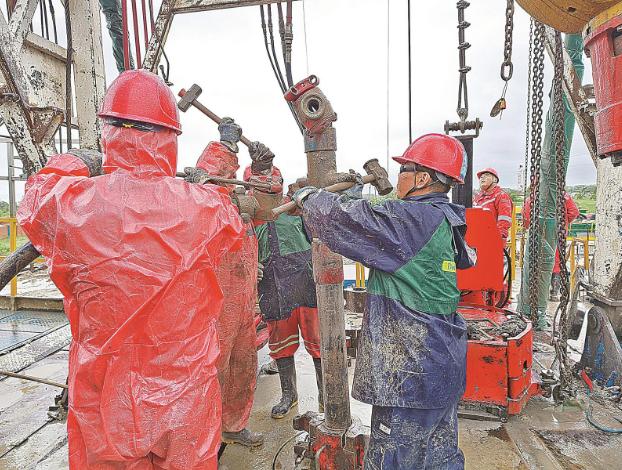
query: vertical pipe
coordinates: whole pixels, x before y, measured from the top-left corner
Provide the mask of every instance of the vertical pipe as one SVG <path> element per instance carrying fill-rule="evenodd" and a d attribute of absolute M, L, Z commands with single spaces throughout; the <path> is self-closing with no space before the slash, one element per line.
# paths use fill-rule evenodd
<path fill-rule="evenodd" d="M 318 239 L 314 239 L 312 245 L 312 258 L 317 297 L 317 302 L 320 324 L 320 335 L 324 394 L 325 424 L 329 430 L 342 433 L 350 427 L 351 423 L 346 346 L 345 339 L 345 324 L 343 290 L 343 262 L 341 256 L 332 252 L 322 243 Z"/>
<path fill-rule="evenodd" d="M 316 283 L 317 302 L 320 325 L 320 337 L 324 393 L 325 425 L 329 430 L 339 433 L 345 433 L 351 424 L 346 345 L 343 287 L 344 274 L 342 256 L 332 252 L 316 238 L 312 244 L 314 278 Z M 336 130 L 332 127 L 327 127 L 320 136 L 305 134 L 305 147 L 309 184 L 318 187 L 328 186 L 336 172 Z M 323 144 L 318 146 L 318 141 Z"/>
<path fill-rule="evenodd" d="M 466 151 L 468 164 L 464 184 L 460 185 L 455 185 L 452 189 L 452 202 L 458 204 L 465 206 L 467 208 L 471 208 L 473 199 L 473 137 L 467 137 L 457 136 L 458 140 L 462 143 Z"/>
<path fill-rule="evenodd" d="M 130 63 L 129 32 L 128 21 L 127 0 L 121 0 L 122 9 L 123 31 L 123 46 L 124 62 L 124 66 L 125 70 L 130 70 Z"/>
<path fill-rule="evenodd" d="M 589 270 L 589 239 L 587 235 L 583 240 L 584 258 L 584 265 L 586 272 Z"/>
<path fill-rule="evenodd" d="M 135 50 L 137 61 L 136 67 L 139 68 L 142 66 L 140 39 L 137 9 L 136 0 L 131 0 L 132 4 L 133 23 L 134 31 L 134 36 Z"/>
<path fill-rule="evenodd" d="M 9 242 L 10 245 L 9 248 L 10 253 L 16 252 L 16 246 L 17 226 L 16 219 L 11 217 L 9 227 L 10 227 Z M 10 287 L 10 296 L 14 299 L 17 295 L 17 278 L 16 276 L 11 280 Z"/>
<path fill-rule="evenodd" d="M 5 145 L 7 145 L 7 156 L 8 170 L 7 177 L 8 175 L 9 193 L 9 217 L 13 218 L 16 217 L 17 206 L 16 199 L 15 189 L 14 170 L 14 151 L 13 144 L 9 142 Z"/>
<path fill-rule="evenodd" d="M 145 47 L 145 51 L 147 50 L 149 43 L 149 38 L 147 21 L 146 0 L 141 0 L 141 4 L 143 23 L 143 36 Z"/>
<path fill-rule="evenodd" d="M 517 219 L 516 215 L 519 209 L 515 207 L 512 213 L 512 222 L 510 232 L 510 251 L 512 279 L 516 279 L 516 261 L 517 223 Z M 511 290 L 512 285 L 509 289 Z"/>
<path fill-rule="evenodd" d="M 572 287 L 574 280 L 576 265 L 576 246 L 575 239 L 573 238 L 569 238 L 570 240 L 570 265 L 571 279 L 570 284 Z"/>

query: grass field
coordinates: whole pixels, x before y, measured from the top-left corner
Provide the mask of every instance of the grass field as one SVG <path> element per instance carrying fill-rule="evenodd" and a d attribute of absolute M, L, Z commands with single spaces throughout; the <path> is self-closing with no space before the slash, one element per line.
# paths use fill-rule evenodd
<path fill-rule="evenodd" d="M 596 209 L 596 203 L 595 199 L 588 199 L 576 198 L 575 201 L 578 206 L 580 210 L 584 210 L 588 213 L 595 213 Z"/>

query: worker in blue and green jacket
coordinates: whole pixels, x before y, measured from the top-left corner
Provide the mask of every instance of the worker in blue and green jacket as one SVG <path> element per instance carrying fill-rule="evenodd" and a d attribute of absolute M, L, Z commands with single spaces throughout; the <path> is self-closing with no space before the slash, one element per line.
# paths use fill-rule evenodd
<path fill-rule="evenodd" d="M 357 356 L 352 395 L 356 399 L 372 405 L 371 436 L 365 459 L 365 470 L 396 469 L 463 469 L 464 457 L 458 445 L 457 406 L 465 388 L 467 338 L 465 321 L 456 313 L 460 293 L 456 285 L 456 270 L 474 265 L 474 254 L 465 242 L 466 225 L 464 207 L 450 203 L 447 194 L 452 184 L 463 183 L 467 163 L 464 148 L 456 138 L 438 134 L 429 134 L 421 137 L 411 144 L 402 157 L 393 158 L 401 165 L 397 189 L 398 200 L 390 200 L 375 206 L 364 200 L 346 201 L 340 196 L 310 186 L 299 190 L 292 196 L 302 210 L 305 227 L 310 237 L 318 238 L 332 250 L 370 268 L 367 298 Z"/>

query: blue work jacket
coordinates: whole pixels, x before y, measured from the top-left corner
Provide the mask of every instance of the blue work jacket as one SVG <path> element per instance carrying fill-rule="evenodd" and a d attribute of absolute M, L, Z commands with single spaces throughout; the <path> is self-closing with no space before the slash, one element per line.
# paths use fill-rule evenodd
<path fill-rule="evenodd" d="M 359 343 L 352 395 L 356 399 L 374 405 L 429 409 L 442 408 L 459 400 L 465 389 L 467 340 L 465 322 L 456 312 L 460 293 L 456 285 L 456 268 L 463 269 L 474 265 L 474 254 L 465 242 L 466 223 L 464 207 L 450 203 L 446 193 L 435 193 L 398 200 L 390 200 L 375 206 L 364 200 L 344 202 L 336 195 L 320 190 L 306 199 L 303 211 L 305 227 L 310 236 L 318 238 L 331 249 L 370 268 L 366 306 Z"/>

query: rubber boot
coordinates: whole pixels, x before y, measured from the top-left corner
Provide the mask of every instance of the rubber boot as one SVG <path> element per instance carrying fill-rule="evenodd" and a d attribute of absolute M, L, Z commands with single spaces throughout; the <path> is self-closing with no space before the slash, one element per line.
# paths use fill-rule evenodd
<path fill-rule="evenodd" d="M 257 432 L 253 432 L 247 429 L 242 430 L 237 432 L 222 432 L 222 440 L 223 444 L 238 444 L 242 445 L 246 447 L 257 447 L 261 446 L 264 442 L 264 438 L 262 434 Z"/>
<path fill-rule="evenodd" d="M 537 319 L 538 319 L 535 326 L 535 330 L 538 331 L 544 331 L 546 330 L 548 326 L 546 310 L 540 310 L 539 308 L 537 315 Z"/>
<path fill-rule="evenodd" d="M 272 409 L 271 416 L 276 419 L 280 419 L 286 416 L 289 411 L 298 404 L 298 398 L 296 386 L 296 373 L 294 357 L 285 357 L 287 358 L 277 359 L 276 361 L 279 372 L 282 394 L 281 400 Z"/>
<path fill-rule="evenodd" d="M 558 302 L 560 299 L 560 287 L 561 282 L 560 275 L 559 273 L 554 273 L 552 274 L 551 283 L 551 288 L 550 293 L 549 300 L 552 301 Z"/>
<path fill-rule="evenodd" d="M 324 413 L 324 408 L 323 385 L 321 359 L 319 358 L 314 358 L 313 360 L 315 368 L 317 386 L 318 388 L 318 410 L 320 413 Z"/>

